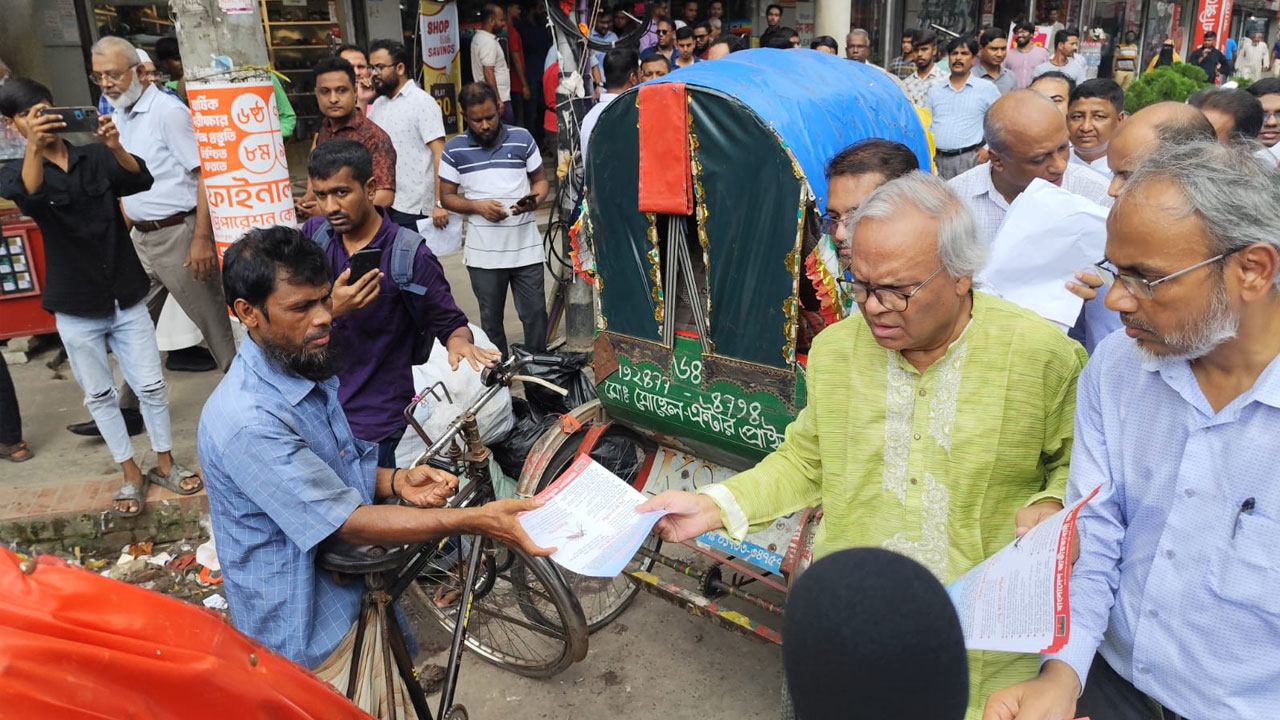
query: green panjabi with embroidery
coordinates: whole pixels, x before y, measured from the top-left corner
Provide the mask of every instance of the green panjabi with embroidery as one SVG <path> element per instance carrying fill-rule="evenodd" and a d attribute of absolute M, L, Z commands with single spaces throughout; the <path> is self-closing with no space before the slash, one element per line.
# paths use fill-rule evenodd
<path fill-rule="evenodd" d="M 1030 311 L 985 293 L 974 291 L 971 321 L 942 357 L 921 373 L 897 351 L 880 347 L 862 316 L 857 313 L 825 329 L 816 337 L 807 363 L 808 403 L 786 430 L 784 442 L 757 466 L 703 491 L 718 502 L 728 534 L 738 540 L 751 527 L 803 508 L 823 505 L 824 513 L 815 538 L 814 559 L 839 549 L 868 546 L 886 548 L 914 558 L 947 584 L 1013 540 L 1015 512 L 1026 505 L 1064 496 L 1071 452 L 1077 378 L 1087 358 L 1084 349 L 1055 326 Z M 978 719 L 988 694 L 1036 674 L 1039 657 L 1012 653 L 970 652 L 971 698 L 967 718 Z"/>

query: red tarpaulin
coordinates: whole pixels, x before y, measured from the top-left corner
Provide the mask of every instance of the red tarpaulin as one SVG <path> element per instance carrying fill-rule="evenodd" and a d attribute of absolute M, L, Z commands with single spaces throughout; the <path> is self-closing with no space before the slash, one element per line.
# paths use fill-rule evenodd
<path fill-rule="evenodd" d="M 682 83 L 647 84 L 640 87 L 637 98 L 639 145 L 639 188 L 638 209 L 643 212 L 683 215 L 693 214 L 694 209 L 690 156 L 688 103 L 683 82 Z"/>
<path fill-rule="evenodd" d="M 128 718 L 132 720 L 261 718 L 284 719 L 368 719 L 370 717 L 308 671 L 241 634 L 212 611 L 90 572 L 49 556 L 39 557 L 30 573 L 24 572 L 20 557 L 0 547 L 0 715 L 6 718 Z"/>

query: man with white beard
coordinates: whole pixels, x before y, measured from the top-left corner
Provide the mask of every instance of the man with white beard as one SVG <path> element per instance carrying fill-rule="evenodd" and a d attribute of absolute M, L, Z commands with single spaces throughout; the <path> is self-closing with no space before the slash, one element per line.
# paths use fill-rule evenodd
<path fill-rule="evenodd" d="M 114 118 L 124 148 L 144 160 L 155 181 L 150 190 L 122 198 L 122 206 L 131 229 L 134 246 L 152 282 L 146 300 L 153 321 L 157 320 L 168 294 L 172 294 L 186 315 L 197 325 L 221 371 L 226 372 L 237 351 L 229 322 L 190 110 L 178 100 L 138 77 L 139 55 L 127 40 L 108 36 L 96 42 L 92 49 L 93 76 L 115 109 Z M 121 406 L 129 407 L 137 401 L 125 394 Z"/>
<path fill-rule="evenodd" d="M 1274 658 L 1280 657 L 1276 610 L 1277 568 L 1274 549 L 1280 544 L 1280 484 L 1275 482 L 1276 428 L 1280 420 L 1280 218 L 1280 175 L 1242 148 L 1201 141 L 1163 148 L 1144 160 L 1123 187 L 1107 223 L 1106 257 L 1098 265 L 1113 282 L 1105 300 L 1127 327 L 1102 341 L 1080 377 L 1067 505 L 1100 488 L 1079 514 L 1080 552 L 1070 579 L 1071 637 L 1062 651 L 1045 657 L 1038 677 L 995 693 L 989 698 L 984 720 L 1033 720 L 1090 715 L 1118 720 L 1158 720 L 1163 717 L 1273 719 L 1280 701 Z"/>

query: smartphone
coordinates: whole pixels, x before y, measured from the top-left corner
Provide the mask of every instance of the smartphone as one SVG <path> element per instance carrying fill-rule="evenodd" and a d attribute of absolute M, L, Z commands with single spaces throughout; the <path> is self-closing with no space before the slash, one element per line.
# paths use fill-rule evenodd
<path fill-rule="evenodd" d="M 512 208 L 513 214 L 518 213 L 528 212 L 536 208 L 537 196 L 536 194 L 529 194 L 518 200 Z"/>
<path fill-rule="evenodd" d="M 350 267 L 351 273 L 347 284 L 353 284 L 368 273 L 379 268 L 383 251 L 379 248 L 365 248 L 352 255 L 350 259 Z"/>
<path fill-rule="evenodd" d="M 46 107 L 41 111 L 41 115 L 60 115 L 66 126 L 53 130 L 56 133 L 75 133 L 80 132 L 95 133 L 99 130 L 98 112 L 96 108 L 86 106 L 82 107 Z"/>

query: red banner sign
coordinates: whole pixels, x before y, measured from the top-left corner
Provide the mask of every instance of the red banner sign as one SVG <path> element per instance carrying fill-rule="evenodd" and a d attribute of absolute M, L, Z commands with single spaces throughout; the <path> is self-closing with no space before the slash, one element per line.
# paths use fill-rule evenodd
<path fill-rule="evenodd" d="M 1217 36 L 1216 45 L 1219 50 L 1225 50 L 1225 44 L 1230 34 L 1230 26 L 1233 7 L 1233 0 L 1199 0 L 1199 6 L 1194 31 L 1194 42 L 1192 47 L 1200 47 L 1204 41 L 1204 37 L 1207 32 L 1215 32 Z"/>

